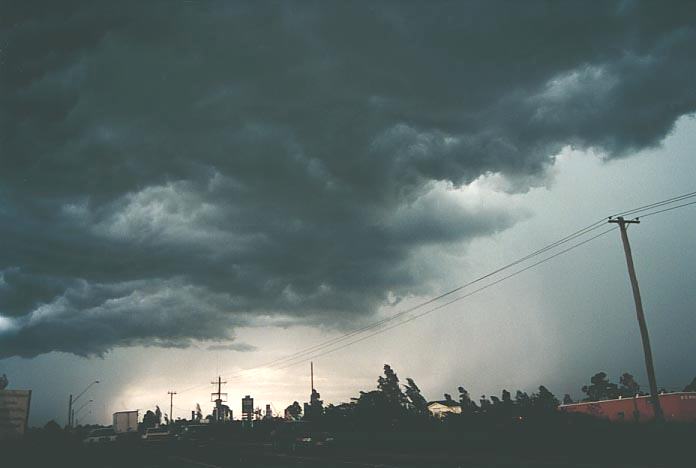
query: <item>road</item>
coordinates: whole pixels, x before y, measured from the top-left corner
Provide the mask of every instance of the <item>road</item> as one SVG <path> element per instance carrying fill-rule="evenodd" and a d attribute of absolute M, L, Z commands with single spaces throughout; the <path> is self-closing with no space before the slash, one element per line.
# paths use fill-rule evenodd
<path fill-rule="evenodd" d="M 613 462 L 583 462 L 565 460 L 559 457 L 521 456 L 486 453 L 471 455 L 453 455 L 430 453 L 405 453 L 370 451 L 329 451 L 317 453 L 290 454 L 269 452 L 261 447 L 246 447 L 244 451 L 237 447 L 219 447 L 200 450 L 192 450 L 187 453 L 165 454 L 141 466 L 145 468 L 282 468 L 286 467 L 305 468 L 331 467 L 342 468 L 414 468 L 418 467 L 439 468 L 487 468 L 492 467 L 511 468 L 515 467 L 540 468 L 644 468 L 650 465 L 624 464 Z"/>
<path fill-rule="evenodd" d="M 568 460 L 557 454 L 541 454 L 537 451 L 533 454 L 514 453 L 491 450 L 472 452 L 465 452 L 453 446 L 451 453 L 444 453 L 440 450 L 386 450 L 347 448 L 326 448 L 287 453 L 272 450 L 269 445 L 246 443 L 227 443 L 184 445 L 172 443 L 152 444 L 139 443 L 129 444 L 113 444 L 90 447 L 72 444 L 45 444 L 29 447 L 16 446 L 16 450 L 0 451 L 0 467 L 5 468 L 51 468 L 57 466 L 75 468 L 279 468 L 287 467 L 304 468 L 418 468 L 482 468 L 486 467 L 567 468 L 644 468 L 659 466 L 691 466 L 671 463 L 651 463 L 644 459 L 626 460 L 625 453 L 615 453 L 608 457 L 587 449 L 582 460 L 574 459 Z"/>

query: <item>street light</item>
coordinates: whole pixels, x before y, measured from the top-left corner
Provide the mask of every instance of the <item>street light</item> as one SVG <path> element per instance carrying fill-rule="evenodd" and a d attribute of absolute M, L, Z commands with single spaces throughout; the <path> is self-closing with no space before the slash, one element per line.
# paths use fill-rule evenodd
<path fill-rule="evenodd" d="M 74 412 L 73 419 L 73 420 L 77 421 L 76 420 L 75 418 L 81 413 L 79 412 L 95 400 L 91 399 L 89 400 Z"/>
<path fill-rule="evenodd" d="M 88 385 L 81 393 L 76 396 L 78 397 L 73 398 L 72 393 L 69 398 L 68 419 L 68 427 L 72 428 L 73 424 L 73 406 L 76 401 L 94 385 L 100 383 L 97 379 Z"/>

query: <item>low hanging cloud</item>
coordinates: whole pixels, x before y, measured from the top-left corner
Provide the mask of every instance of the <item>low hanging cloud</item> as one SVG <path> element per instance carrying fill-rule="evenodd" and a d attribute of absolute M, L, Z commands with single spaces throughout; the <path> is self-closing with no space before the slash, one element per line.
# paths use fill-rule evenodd
<path fill-rule="evenodd" d="M 545 181 L 546 171 L 561 147 L 595 148 L 608 158 L 629 156 L 633 151 L 659 144 L 679 117 L 695 111 L 696 11 L 688 1 L 662 6 L 654 2 L 523 2 L 443 2 L 436 5 L 385 1 L 374 3 L 225 3 L 183 2 L 170 5 L 48 4 L 41 10 L 17 4 L 0 18 L 0 220 L 3 242 L 0 251 L 0 357 L 63 351 L 87 357 L 123 345 L 187 346 L 201 340 L 245 352 L 249 347 L 234 340 L 235 327 L 274 323 L 343 327 L 370 316 L 379 306 L 409 295 L 431 293 L 440 278 L 421 248 L 464 249 L 469 240 L 501 231 L 530 215 L 519 208 L 518 193 Z M 505 189 L 493 190 L 479 182 L 489 176 L 505 180 Z"/>

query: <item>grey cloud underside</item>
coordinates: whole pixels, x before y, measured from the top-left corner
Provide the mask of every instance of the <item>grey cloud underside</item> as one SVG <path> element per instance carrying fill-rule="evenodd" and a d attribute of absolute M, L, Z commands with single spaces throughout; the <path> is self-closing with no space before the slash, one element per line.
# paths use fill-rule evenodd
<path fill-rule="evenodd" d="M 529 2 L 353 3 L 201 3 L 57 6 L 50 2 L 42 8 L 21 7 L 2 15 L 0 43 L 0 235 L 0 314 L 12 322 L 0 330 L 1 356 L 30 356 L 55 350 L 90 355 L 133 344 L 184 346 L 195 340 L 233 340 L 233 327 L 260 323 L 344 325 L 367 316 L 390 297 L 429 293 L 438 269 L 422 267 L 421 247 L 454 245 L 510 227 L 525 214 L 501 203 L 462 204 L 450 191 L 486 174 L 501 173 L 514 191 L 541 181 L 552 157 L 563 145 L 598 148 L 613 158 L 661 142 L 677 118 L 696 109 L 696 90 L 690 78 L 696 74 L 696 16 L 693 3 L 623 2 Z"/>
<path fill-rule="evenodd" d="M 243 352 L 255 351 L 258 347 L 244 343 L 232 343 L 230 344 L 218 344 L 210 345 L 205 349 L 212 351 L 225 351 L 229 350 Z"/>

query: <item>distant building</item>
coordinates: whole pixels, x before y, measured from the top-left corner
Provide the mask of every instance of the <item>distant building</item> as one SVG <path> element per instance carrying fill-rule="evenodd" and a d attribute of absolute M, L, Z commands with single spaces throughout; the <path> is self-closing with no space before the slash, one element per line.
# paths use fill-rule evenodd
<path fill-rule="evenodd" d="M 212 416 L 214 421 L 219 422 L 225 422 L 232 421 L 233 417 L 232 410 L 226 405 L 219 403 L 213 409 Z"/>
<path fill-rule="evenodd" d="M 559 410 L 568 413 L 578 413 L 618 422 L 648 422 L 654 418 L 654 414 L 651 396 L 640 396 L 592 402 L 585 402 L 559 405 Z M 672 393 L 659 394 L 659 399 L 666 421 L 685 422 L 696 422 L 696 392 L 676 392 Z"/>
<path fill-rule="evenodd" d="M 28 424 L 31 396 L 31 390 L 0 390 L 0 440 L 24 435 Z"/>
<path fill-rule="evenodd" d="M 440 401 L 433 401 L 428 403 L 427 407 L 430 413 L 434 416 L 440 418 L 444 417 L 448 414 L 461 414 L 462 411 L 459 402 L 452 400 L 442 400 Z"/>
<path fill-rule="evenodd" d="M 254 412 L 254 399 L 250 395 L 246 395 L 242 400 L 242 411 L 243 419 L 250 422 L 253 418 Z"/>

